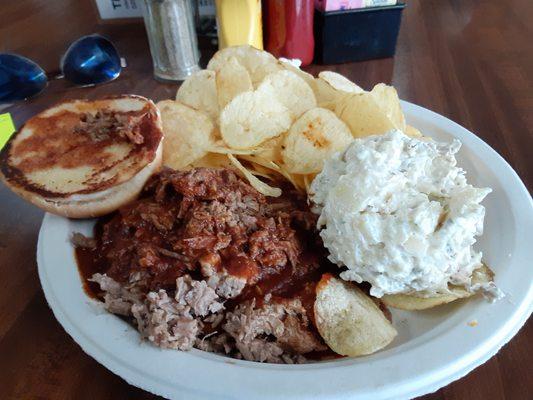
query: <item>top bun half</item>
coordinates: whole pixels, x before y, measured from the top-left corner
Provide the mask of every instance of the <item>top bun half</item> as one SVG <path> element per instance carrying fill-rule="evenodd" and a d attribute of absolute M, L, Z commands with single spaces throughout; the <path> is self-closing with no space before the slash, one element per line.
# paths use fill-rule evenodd
<path fill-rule="evenodd" d="M 159 112 L 153 102 L 141 96 L 123 95 L 93 101 L 73 100 L 60 103 L 29 119 L 5 146 L 0 156 L 2 179 L 13 191 L 44 210 L 60 215 L 75 218 L 95 217 L 105 214 L 132 200 L 138 195 L 148 178 L 160 168 L 163 136 Z"/>

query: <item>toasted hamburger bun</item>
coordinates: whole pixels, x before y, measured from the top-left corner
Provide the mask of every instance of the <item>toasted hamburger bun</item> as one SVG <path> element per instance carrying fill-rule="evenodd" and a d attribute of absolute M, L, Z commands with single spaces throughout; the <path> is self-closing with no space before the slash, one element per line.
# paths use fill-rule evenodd
<path fill-rule="evenodd" d="M 140 96 L 124 95 L 92 101 L 73 100 L 60 103 L 31 118 L 7 143 L 0 156 L 2 181 L 17 194 L 46 211 L 71 218 L 84 218 L 100 216 L 112 211 L 136 198 L 150 176 L 159 170 L 162 162 L 162 143 L 163 135 L 160 115 L 153 102 Z"/>

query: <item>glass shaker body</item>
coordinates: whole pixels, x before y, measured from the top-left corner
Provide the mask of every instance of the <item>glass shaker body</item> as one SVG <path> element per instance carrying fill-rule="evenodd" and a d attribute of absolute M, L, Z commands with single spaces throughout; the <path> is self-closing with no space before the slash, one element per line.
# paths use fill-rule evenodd
<path fill-rule="evenodd" d="M 193 0 L 144 0 L 144 20 L 154 67 L 154 78 L 163 81 L 178 81 L 183 80 L 200 69 L 198 63 L 200 58 L 194 21 L 193 8 Z"/>

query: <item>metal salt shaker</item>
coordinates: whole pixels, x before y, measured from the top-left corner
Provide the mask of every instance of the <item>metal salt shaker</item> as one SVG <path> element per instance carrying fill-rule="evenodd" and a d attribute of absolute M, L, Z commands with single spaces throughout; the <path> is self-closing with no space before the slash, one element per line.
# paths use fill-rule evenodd
<path fill-rule="evenodd" d="M 200 56 L 198 48 L 197 39 L 194 22 L 193 7 L 193 0 L 144 0 L 144 18 L 154 69 L 154 76 L 157 80 L 166 81 L 179 81 L 184 79 L 200 69 L 198 64 Z"/>

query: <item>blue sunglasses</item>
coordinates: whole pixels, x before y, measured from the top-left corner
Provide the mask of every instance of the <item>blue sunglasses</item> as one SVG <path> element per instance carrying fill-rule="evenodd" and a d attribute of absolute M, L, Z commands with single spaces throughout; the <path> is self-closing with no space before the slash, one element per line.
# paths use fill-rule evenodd
<path fill-rule="evenodd" d="M 61 77 L 79 86 L 93 85 L 108 82 L 117 78 L 120 74 L 122 68 L 120 56 L 112 43 L 103 36 L 95 34 L 80 38 L 70 45 L 60 62 Z M 48 83 L 48 77 L 46 73 L 38 64 L 27 58 L 19 55 L 7 53 L 0 53 L 0 103 L 12 102 L 29 98 L 42 92 Z"/>

